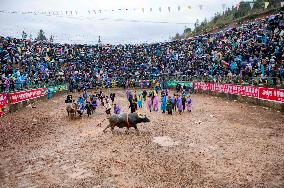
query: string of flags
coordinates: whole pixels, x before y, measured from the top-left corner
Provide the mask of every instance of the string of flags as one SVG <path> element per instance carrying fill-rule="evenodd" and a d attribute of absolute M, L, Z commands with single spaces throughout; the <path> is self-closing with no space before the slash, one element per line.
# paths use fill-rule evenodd
<path fill-rule="evenodd" d="M 170 13 L 176 11 L 186 10 L 190 11 L 195 8 L 199 9 L 200 10 L 204 9 L 204 5 L 200 4 L 194 7 L 190 5 L 186 6 L 178 6 L 172 7 L 168 6 L 168 7 L 148 8 L 143 7 L 141 8 L 131 8 L 107 9 L 99 9 L 89 10 L 87 11 L 89 15 L 93 15 L 100 14 L 104 12 L 114 12 L 133 11 L 137 11 L 141 10 L 143 14 L 144 13 L 148 11 L 151 12 L 157 11 L 160 12 L 165 12 L 165 11 Z M 79 14 L 77 10 L 73 11 L 74 10 L 56 11 L 14 11 L 0 10 L 0 13 L 13 14 L 25 14 L 46 15 L 50 15 L 48 16 L 55 15 L 77 15 Z M 245 2 L 241 2 L 232 7 L 239 9 L 241 3 L 248 3 L 252 10 L 256 2 L 252 1 L 248 2 L 249 1 Z M 263 5 L 263 6 L 266 10 L 269 5 L 269 1 L 265 1 Z M 224 4 L 221 4 L 223 10 L 225 10 L 227 6 L 229 8 L 227 4 L 223 3 Z M 281 7 L 284 7 L 284 1 L 280 3 Z"/>

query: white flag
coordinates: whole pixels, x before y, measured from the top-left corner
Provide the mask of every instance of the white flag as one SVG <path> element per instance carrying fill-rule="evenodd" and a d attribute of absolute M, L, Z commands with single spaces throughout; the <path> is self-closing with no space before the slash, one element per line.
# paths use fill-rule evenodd
<path fill-rule="evenodd" d="M 266 9 L 268 7 L 269 3 L 270 2 L 264 2 L 265 4 L 264 8 Z"/>
<path fill-rule="evenodd" d="M 251 10 L 252 9 L 254 5 L 254 2 L 251 2 L 250 5 Z"/>

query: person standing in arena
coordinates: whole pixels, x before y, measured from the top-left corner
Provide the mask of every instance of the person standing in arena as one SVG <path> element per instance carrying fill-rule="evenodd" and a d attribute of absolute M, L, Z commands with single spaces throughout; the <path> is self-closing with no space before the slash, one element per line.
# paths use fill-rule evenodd
<path fill-rule="evenodd" d="M 115 95 L 115 93 L 111 93 L 110 96 L 111 102 L 112 100 L 112 105 L 114 103 Z"/>
<path fill-rule="evenodd" d="M 178 109 L 179 114 L 181 115 L 181 113 L 183 109 L 182 101 L 182 97 L 178 95 L 177 96 L 177 101 L 176 105 Z"/>
<path fill-rule="evenodd" d="M 137 99 L 138 108 L 142 108 L 142 98 L 143 98 L 141 93 L 139 93 Z"/>
<path fill-rule="evenodd" d="M 162 94 L 161 105 L 161 109 L 162 113 L 165 113 L 166 109 L 167 102 L 165 93 Z"/>
<path fill-rule="evenodd" d="M 166 105 L 166 109 L 169 115 L 172 115 L 172 113 L 173 107 L 172 109 L 173 106 L 171 97 L 169 95 Z"/>
<path fill-rule="evenodd" d="M 187 108 L 187 111 L 190 112 L 191 112 L 192 108 L 192 100 L 189 95 L 187 98 L 187 106 L 186 104 Z"/>

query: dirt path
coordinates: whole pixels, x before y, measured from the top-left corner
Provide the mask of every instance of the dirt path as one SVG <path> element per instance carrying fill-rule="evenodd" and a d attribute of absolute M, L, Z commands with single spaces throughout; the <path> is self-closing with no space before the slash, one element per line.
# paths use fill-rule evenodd
<path fill-rule="evenodd" d="M 88 118 L 86 114 L 82 119 L 70 120 L 66 115 L 64 102 L 65 96 L 57 97 L 50 101 L 43 101 L 38 103 L 36 108 L 26 108 L 15 113 L 9 114 L 1 119 L 0 138 L 0 187 L 139 187 L 251 187 L 255 186 L 266 187 L 284 187 L 284 115 L 278 112 L 218 98 L 199 95 L 193 95 L 193 112 L 170 116 L 160 113 L 148 113 L 144 107 L 139 113 L 145 113 L 151 119 L 151 123 L 139 125 L 140 136 L 133 129 L 129 134 L 125 134 L 123 129 L 116 129 L 115 134 L 109 131 L 103 135 L 102 131 L 108 122 L 103 123 L 102 127 L 95 126 L 106 117 L 103 109 L 99 108 L 95 115 Z M 124 111 L 128 111 L 125 95 L 120 91 L 116 100 Z"/>

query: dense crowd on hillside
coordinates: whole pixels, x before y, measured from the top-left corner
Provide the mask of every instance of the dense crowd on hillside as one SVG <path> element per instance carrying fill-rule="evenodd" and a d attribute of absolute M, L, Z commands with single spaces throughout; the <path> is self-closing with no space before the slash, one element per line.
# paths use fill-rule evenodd
<path fill-rule="evenodd" d="M 178 76 L 182 79 L 201 79 L 207 81 L 240 83 L 282 85 L 284 74 L 284 59 L 283 55 L 284 37 L 284 15 L 282 11 L 281 13 L 269 17 L 245 24 L 237 28 L 233 28 L 215 33 L 207 34 L 184 40 L 169 42 L 150 44 L 124 45 L 75 45 L 37 42 L 28 40 L 5 37 L 0 37 L 0 92 L 4 92 L 45 85 L 54 85 L 64 83 L 69 83 L 72 88 L 91 87 L 103 82 L 107 85 L 112 80 L 117 80 L 124 84 L 131 80 L 138 82 L 138 80 L 150 80 L 155 79 L 161 82 L 169 78 Z"/>

